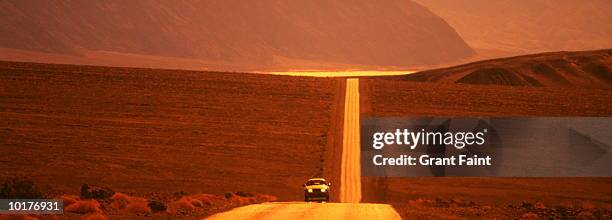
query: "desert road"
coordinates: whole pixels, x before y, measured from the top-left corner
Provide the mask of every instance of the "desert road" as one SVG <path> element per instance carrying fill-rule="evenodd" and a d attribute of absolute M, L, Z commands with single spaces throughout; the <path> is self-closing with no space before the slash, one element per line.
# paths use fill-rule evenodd
<path fill-rule="evenodd" d="M 227 212 L 217 214 L 207 218 L 212 220 L 239 219 L 334 219 L 402 219 L 399 215 L 390 205 L 382 204 L 359 203 L 361 199 L 360 143 L 360 120 L 359 97 L 359 81 L 355 78 L 349 78 L 346 83 L 342 154 L 341 169 L 340 197 L 339 199 L 341 203 L 312 203 L 300 202 L 278 203 L 268 203 L 251 205 L 234 209 Z"/>
<path fill-rule="evenodd" d="M 359 93 L 359 81 L 355 78 L 348 78 L 346 84 L 345 107 L 344 117 L 343 138 L 341 169 L 340 201 L 343 203 L 359 203 L 361 199 L 361 181 L 360 158 L 360 126 Z"/>
<path fill-rule="evenodd" d="M 223 220 L 227 219 L 238 220 L 254 219 L 256 220 L 279 219 L 357 219 L 370 220 L 385 219 L 401 219 L 397 213 L 390 205 L 380 204 L 354 203 L 312 203 L 298 202 L 290 203 L 266 203 L 246 206 L 234 209 L 230 211 L 214 215 L 206 219 L 215 220 Z"/>

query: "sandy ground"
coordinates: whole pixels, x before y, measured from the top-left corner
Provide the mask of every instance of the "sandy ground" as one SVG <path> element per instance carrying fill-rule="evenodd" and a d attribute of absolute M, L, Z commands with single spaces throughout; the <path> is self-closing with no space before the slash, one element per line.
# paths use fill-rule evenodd
<path fill-rule="evenodd" d="M 303 199 L 301 186 L 306 179 L 319 175 L 339 176 L 339 169 L 324 165 L 327 160 L 339 161 L 335 138 L 336 131 L 329 131 L 338 105 L 342 113 L 343 94 L 336 91 L 344 88 L 344 79 L 333 79 L 229 73 L 36 64 L 0 62 L 0 171 L 0 179 L 23 176 L 59 194 L 78 194 L 80 185 L 85 183 L 106 187 L 135 196 L 162 199 L 180 192 L 223 195 L 228 192 L 242 191 L 275 195 L 282 201 L 299 201 Z"/>
<path fill-rule="evenodd" d="M 355 201 L 392 204 L 403 218 L 430 218 L 432 213 L 448 213 L 440 217 L 485 217 L 516 218 L 525 213 L 522 209 L 509 216 L 506 208 L 541 203 L 546 207 L 568 204 L 589 207 L 610 207 L 612 183 L 609 178 L 379 178 L 361 177 L 361 181 L 343 177 L 342 170 L 354 173 L 359 166 L 344 166 L 340 163 L 346 142 L 344 138 L 352 129 L 343 126 L 367 116 L 610 116 L 612 94 L 609 90 L 570 88 L 519 88 L 504 86 L 483 86 L 425 83 L 363 78 L 348 83 L 342 78 L 327 78 L 185 71 L 12 63 L 2 63 L 0 67 L 0 145 L 0 177 L 25 176 L 60 193 L 78 194 L 78 188 L 83 183 L 105 186 L 133 195 L 156 199 L 182 191 L 218 194 L 234 191 L 247 191 L 276 195 L 282 201 L 302 201 L 301 185 L 305 179 L 316 176 L 327 177 L 337 187 L 347 183 L 355 184 L 361 182 L 361 200 L 340 195 L 341 190 L 332 190 L 332 201 Z M 329 207 L 341 211 L 320 212 L 334 215 L 344 211 L 351 218 L 352 209 L 371 209 L 368 204 L 303 204 L 289 209 L 310 213 L 311 208 Z M 468 206 L 468 211 L 479 210 L 476 215 L 457 213 L 455 206 Z M 358 191 L 350 190 L 346 195 L 356 195 Z M 283 203 L 271 206 L 292 206 Z"/>
<path fill-rule="evenodd" d="M 563 211 L 572 210 L 568 218 L 575 218 L 579 212 L 597 216 L 598 209 L 610 211 L 612 206 L 612 178 L 474 178 L 454 177 L 388 178 L 362 177 L 363 202 L 380 202 L 392 204 L 403 217 L 408 219 L 419 218 L 451 219 L 462 218 L 484 218 L 515 219 L 531 213 L 544 217 L 563 216 Z M 459 116 L 612 116 L 612 90 L 571 88 L 537 88 L 502 86 L 483 86 L 410 82 L 384 79 L 367 79 L 361 78 L 361 117 Z M 533 208 L 535 204 L 540 204 L 541 209 Z"/>

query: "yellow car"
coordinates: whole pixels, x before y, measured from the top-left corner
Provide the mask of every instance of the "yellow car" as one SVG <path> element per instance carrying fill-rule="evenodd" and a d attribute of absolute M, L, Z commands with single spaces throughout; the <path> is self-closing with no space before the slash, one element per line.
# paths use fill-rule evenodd
<path fill-rule="evenodd" d="M 329 194 L 331 183 L 326 181 L 324 178 L 313 178 L 308 180 L 304 185 L 303 183 L 305 201 L 308 202 L 314 201 L 327 202 L 329 201 Z"/>

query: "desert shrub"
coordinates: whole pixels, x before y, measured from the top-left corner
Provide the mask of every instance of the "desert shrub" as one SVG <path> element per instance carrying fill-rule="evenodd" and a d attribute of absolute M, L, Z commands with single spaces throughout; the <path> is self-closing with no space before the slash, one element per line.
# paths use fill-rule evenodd
<path fill-rule="evenodd" d="M 223 201 L 223 197 L 218 196 L 214 195 L 201 193 L 202 194 L 197 194 L 189 196 L 184 196 L 175 202 L 171 202 L 168 206 L 168 212 L 173 213 L 179 210 L 187 210 L 189 211 L 212 206 L 215 204 L 215 200 Z M 239 197 L 232 197 L 235 198 L 241 198 Z"/>
<path fill-rule="evenodd" d="M 118 193 L 114 193 L 114 195 L 109 198 L 111 202 L 110 205 L 112 208 L 119 209 L 124 209 L 130 207 L 130 205 L 135 206 L 137 207 L 131 209 L 137 210 L 135 211 L 138 212 L 142 211 L 142 208 L 137 206 L 145 206 L 148 204 L 146 199 L 139 197 L 134 197 L 127 195 L 126 194 L 117 192 Z"/>
<path fill-rule="evenodd" d="M 138 214 L 143 214 L 150 213 L 151 211 L 151 210 L 146 202 L 131 202 L 133 203 L 129 203 L 126 207 L 126 210 L 131 213 Z"/>
<path fill-rule="evenodd" d="M 231 204 L 237 206 L 241 206 L 248 205 L 254 203 L 255 203 L 254 198 L 250 197 L 242 197 L 236 196 L 238 197 L 233 197 L 231 200 Z"/>
<path fill-rule="evenodd" d="M 58 199 L 61 199 L 63 202 L 63 206 L 66 207 L 72 204 L 77 202 L 78 200 L 79 199 L 75 196 L 69 195 L 63 195 Z"/>
<path fill-rule="evenodd" d="M 112 196 L 109 198 L 112 200 L 117 200 L 126 201 L 126 202 L 128 201 L 130 197 L 126 194 L 118 192 L 116 193 Z"/>
<path fill-rule="evenodd" d="M 163 212 L 167 210 L 167 207 L 163 202 L 159 201 L 150 201 L 148 204 L 148 206 L 152 211 L 157 212 Z"/>
<path fill-rule="evenodd" d="M 179 192 L 175 192 L 174 195 L 175 198 L 180 198 L 189 194 L 185 193 L 187 192 L 181 191 L 177 191 Z"/>
<path fill-rule="evenodd" d="M 219 198 L 217 196 L 209 194 L 199 193 L 201 194 L 198 194 L 191 196 L 191 198 L 196 199 L 197 199 L 203 203 L 203 205 L 207 205 L 210 206 L 214 204 L 214 200 Z"/>
<path fill-rule="evenodd" d="M 204 206 L 203 202 L 197 199 L 193 199 L 193 197 L 190 201 L 191 204 L 195 207 L 196 207 L 200 208 Z"/>
<path fill-rule="evenodd" d="M 594 216 L 592 212 L 586 211 L 582 211 L 576 215 L 576 219 L 581 220 L 592 220 L 599 219 L 595 216 Z"/>
<path fill-rule="evenodd" d="M 87 199 L 91 199 L 104 200 L 109 198 L 115 194 L 115 193 L 112 189 L 104 187 L 94 187 L 90 186 L 87 184 L 83 184 L 81 187 L 81 198 Z"/>
<path fill-rule="evenodd" d="M 100 208 L 100 204 L 97 201 L 93 200 L 82 200 L 74 203 L 66 207 L 65 206 L 64 212 L 69 212 L 81 214 L 93 213 L 97 213 L 101 212 Z"/>
<path fill-rule="evenodd" d="M 29 180 L 18 178 L 13 178 L 3 183 L 0 189 L 0 199 L 41 199 L 46 197 L 33 182 Z"/>
<path fill-rule="evenodd" d="M 260 203 L 267 202 L 272 202 L 277 201 L 277 197 L 275 196 L 264 194 L 258 194 L 254 197 L 256 198 L 256 202 Z"/>
<path fill-rule="evenodd" d="M 237 196 L 244 197 L 252 197 L 255 196 L 251 193 L 244 192 L 240 191 L 239 191 L 235 193 Z"/>
<path fill-rule="evenodd" d="M 529 212 L 524 214 L 521 217 L 521 219 L 526 220 L 538 220 L 539 218 L 539 216 L 538 215 L 534 213 Z"/>
<path fill-rule="evenodd" d="M 120 193 L 116 193 L 110 198 L 111 200 L 111 204 L 109 205 L 113 208 L 118 209 L 124 209 L 127 205 L 129 202 L 129 196 L 125 195 L 127 194 Z"/>
<path fill-rule="evenodd" d="M 194 207 L 196 206 L 192 205 L 191 200 L 189 197 L 182 197 L 177 201 L 177 205 L 179 209 L 181 209 L 192 210 L 196 208 Z"/>

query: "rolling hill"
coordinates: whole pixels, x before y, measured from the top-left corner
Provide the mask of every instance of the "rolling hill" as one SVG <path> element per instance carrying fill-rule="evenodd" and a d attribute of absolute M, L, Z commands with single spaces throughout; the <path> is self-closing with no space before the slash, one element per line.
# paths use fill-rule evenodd
<path fill-rule="evenodd" d="M 539 87 L 572 87 L 595 88 L 612 88 L 612 49 L 605 50 L 574 52 L 553 52 L 481 61 L 447 68 L 428 70 L 405 76 L 393 77 L 406 80 L 445 83 L 477 84 L 486 85 L 528 86 Z"/>

